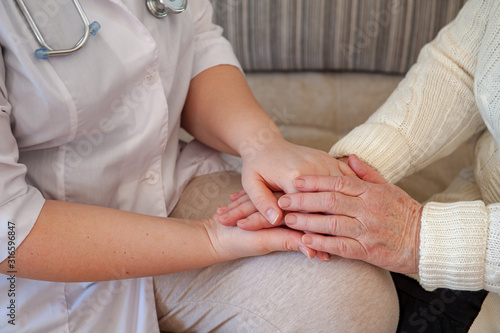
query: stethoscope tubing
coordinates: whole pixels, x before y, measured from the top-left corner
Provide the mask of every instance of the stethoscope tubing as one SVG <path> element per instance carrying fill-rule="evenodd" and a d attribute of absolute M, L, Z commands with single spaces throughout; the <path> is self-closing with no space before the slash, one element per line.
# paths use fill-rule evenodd
<path fill-rule="evenodd" d="M 52 56 L 59 56 L 71 54 L 77 51 L 83 47 L 91 36 L 95 35 L 100 28 L 100 24 L 96 21 L 90 23 L 81 5 L 79 0 L 73 0 L 73 3 L 84 25 L 84 34 L 72 48 L 58 50 L 51 47 L 45 40 L 33 18 L 29 10 L 25 4 L 24 0 L 15 0 L 39 43 L 42 47 L 35 51 L 35 57 L 39 59 L 47 59 Z M 188 0 L 182 0 L 181 5 L 176 8 L 171 7 L 163 0 L 146 0 L 146 5 L 151 13 L 153 15 L 159 18 L 163 18 L 169 14 L 177 14 L 181 13 L 186 9 Z"/>
<path fill-rule="evenodd" d="M 18 5 L 31 28 L 36 38 L 42 47 L 35 52 L 36 58 L 45 59 L 51 56 L 56 56 L 67 55 L 76 52 L 84 46 L 90 36 L 96 34 L 100 27 L 100 25 L 96 22 L 90 23 L 79 1 L 80 0 L 72 0 L 84 24 L 84 28 L 85 30 L 83 35 L 80 39 L 72 48 L 57 50 L 48 45 L 33 19 L 23 0 L 16 0 Z"/>

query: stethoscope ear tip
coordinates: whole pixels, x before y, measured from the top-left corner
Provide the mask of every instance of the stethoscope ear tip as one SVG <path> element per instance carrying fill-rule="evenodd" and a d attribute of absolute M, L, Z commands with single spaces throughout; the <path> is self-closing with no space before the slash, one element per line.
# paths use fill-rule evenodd
<path fill-rule="evenodd" d="M 89 25 L 90 33 L 93 36 L 95 36 L 99 30 L 100 30 L 101 26 L 96 20 Z"/>
<path fill-rule="evenodd" d="M 37 59 L 44 60 L 49 59 L 50 55 L 50 51 L 47 47 L 43 47 L 38 49 L 35 51 L 35 56 Z M 89 25 L 89 31 L 92 36 L 95 36 L 99 30 L 100 30 L 101 26 L 96 20 Z"/>
<path fill-rule="evenodd" d="M 49 58 L 49 51 L 46 47 L 42 47 L 42 48 L 36 50 L 35 52 L 35 56 L 36 58 L 41 60 L 45 60 Z"/>

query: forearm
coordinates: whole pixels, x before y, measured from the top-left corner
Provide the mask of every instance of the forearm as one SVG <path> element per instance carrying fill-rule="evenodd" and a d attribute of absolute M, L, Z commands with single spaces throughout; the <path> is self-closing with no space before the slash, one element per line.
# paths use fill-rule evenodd
<path fill-rule="evenodd" d="M 47 201 L 33 229 L 16 251 L 16 264 L 17 276 L 32 279 L 73 282 L 80 281 L 96 281 L 131 278 L 164 274 L 202 267 L 217 262 L 205 229 L 201 222 L 154 217 L 100 207 L 54 201 Z M 0 272 L 5 273 L 9 270 L 6 259 L 0 266 Z"/>
<path fill-rule="evenodd" d="M 261 141 L 282 139 L 279 129 L 257 102 L 249 88 L 243 75 L 239 69 L 233 66 L 221 65 L 206 70 L 197 75 L 191 82 L 190 88 L 182 116 L 182 125 L 192 135 L 204 143 L 218 150 L 235 155 L 240 155 L 250 148 L 257 148 L 265 142 L 257 143 Z"/>
<path fill-rule="evenodd" d="M 474 92 L 474 77 L 476 70 L 478 52 L 486 19 L 477 19 L 487 6 L 478 2 L 468 2 L 455 22 L 443 29 L 435 40 L 422 50 L 417 63 L 411 68 L 406 77 L 387 101 L 367 122 L 356 129 L 332 148 L 331 155 L 336 156 L 355 154 L 375 168 L 390 182 L 396 182 L 402 177 L 418 170 L 438 159 L 449 154 L 475 134 L 484 129 L 484 122 L 477 108 Z"/>

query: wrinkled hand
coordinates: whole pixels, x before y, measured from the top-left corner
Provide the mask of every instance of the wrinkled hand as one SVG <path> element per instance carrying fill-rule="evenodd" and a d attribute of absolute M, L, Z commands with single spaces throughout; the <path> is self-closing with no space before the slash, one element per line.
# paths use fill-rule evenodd
<path fill-rule="evenodd" d="M 336 160 L 326 153 L 318 150 L 293 144 L 281 139 L 276 139 L 270 144 L 242 154 L 243 165 L 242 170 L 242 184 L 248 196 L 260 213 L 264 216 L 267 221 L 263 227 L 267 227 L 279 224 L 283 217 L 283 213 L 277 204 L 277 200 L 273 192 L 281 192 L 289 193 L 297 191 L 293 185 L 293 180 L 298 176 L 310 174 L 330 176 L 345 175 L 355 175 L 346 163 Z M 220 213 L 219 221 L 225 225 L 235 225 L 239 221 L 222 209 Z"/>
<path fill-rule="evenodd" d="M 381 177 L 374 179 L 380 183 L 372 183 L 350 176 L 331 177 L 317 176 L 304 176 L 296 179 L 294 183 L 299 193 L 286 194 L 279 199 L 279 205 L 282 209 L 296 212 L 287 214 L 285 218 L 286 225 L 293 229 L 312 232 L 315 234 L 305 234 L 302 238 L 304 244 L 313 249 L 348 258 L 359 259 L 394 272 L 405 273 L 416 273 L 418 269 L 419 255 L 418 257 L 420 222 L 422 206 L 401 189 L 394 185 L 381 181 Z M 311 214 L 297 213 L 300 211 L 312 212 Z M 357 161 L 361 168 L 368 168 Z"/>
<path fill-rule="evenodd" d="M 210 242 L 213 256 L 217 261 L 225 261 L 245 257 L 262 255 L 277 251 L 300 251 L 309 258 L 314 258 L 317 252 L 305 246 L 302 241 L 303 232 L 297 231 L 282 227 L 256 231 L 246 231 L 234 226 L 226 226 L 219 224 L 216 217 L 202 221 Z"/>
<path fill-rule="evenodd" d="M 283 219 L 274 224 L 270 224 L 264 216 L 260 213 L 252 202 L 245 190 L 241 190 L 240 192 L 231 194 L 230 198 L 232 202 L 225 206 L 217 208 L 218 221 L 225 225 L 236 225 L 245 230 L 251 230 L 253 231 L 276 226 L 283 225 L 284 221 Z M 354 155 L 338 159 L 352 168 L 345 172 L 349 173 L 354 170 L 359 178 L 369 182 L 378 183 L 386 183 L 385 179 L 375 170 L 362 162 Z M 273 195 L 278 199 L 285 193 L 283 192 L 273 192 Z"/>

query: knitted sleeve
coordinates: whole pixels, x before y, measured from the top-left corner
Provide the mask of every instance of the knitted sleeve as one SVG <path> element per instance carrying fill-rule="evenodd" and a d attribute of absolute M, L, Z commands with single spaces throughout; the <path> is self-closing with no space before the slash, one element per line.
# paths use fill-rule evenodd
<path fill-rule="evenodd" d="M 485 126 L 475 102 L 473 85 L 479 47 L 481 42 L 490 8 L 494 1 L 472 0 L 467 2 L 455 20 L 441 30 L 436 39 L 423 48 L 416 63 L 386 102 L 363 124 L 355 129 L 331 148 L 330 154 L 335 157 L 345 156 L 355 154 L 378 171 L 389 181 L 394 183 L 406 176 L 449 154 L 475 134 L 483 130 Z"/>
<path fill-rule="evenodd" d="M 422 216 L 419 274 L 421 284 L 428 290 L 443 287 L 460 290 L 477 290 L 484 289 L 500 293 L 500 204 L 491 204 L 487 206 L 481 201 L 471 201 L 469 202 L 443 203 L 431 202 L 425 205 Z"/>
<path fill-rule="evenodd" d="M 443 29 L 434 41 L 424 47 L 416 64 L 411 68 L 406 77 L 387 101 L 365 123 L 355 129 L 331 148 L 330 154 L 335 157 L 357 154 L 364 161 L 376 169 L 389 181 L 394 183 L 408 175 L 447 155 L 468 139 L 486 128 L 475 99 L 474 84 L 480 47 L 487 30 L 488 22 L 495 22 L 494 14 L 499 3 L 492 0 L 469 0 L 455 20 Z M 422 285 L 428 289 L 443 287 L 465 290 L 485 289 L 500 293 L 500 203 L 496 202 L 486 205 L 482 200 L 468 202 L 444 203 L 431 202 L 425 205 L 422 217 L 419 272 Z"/>

